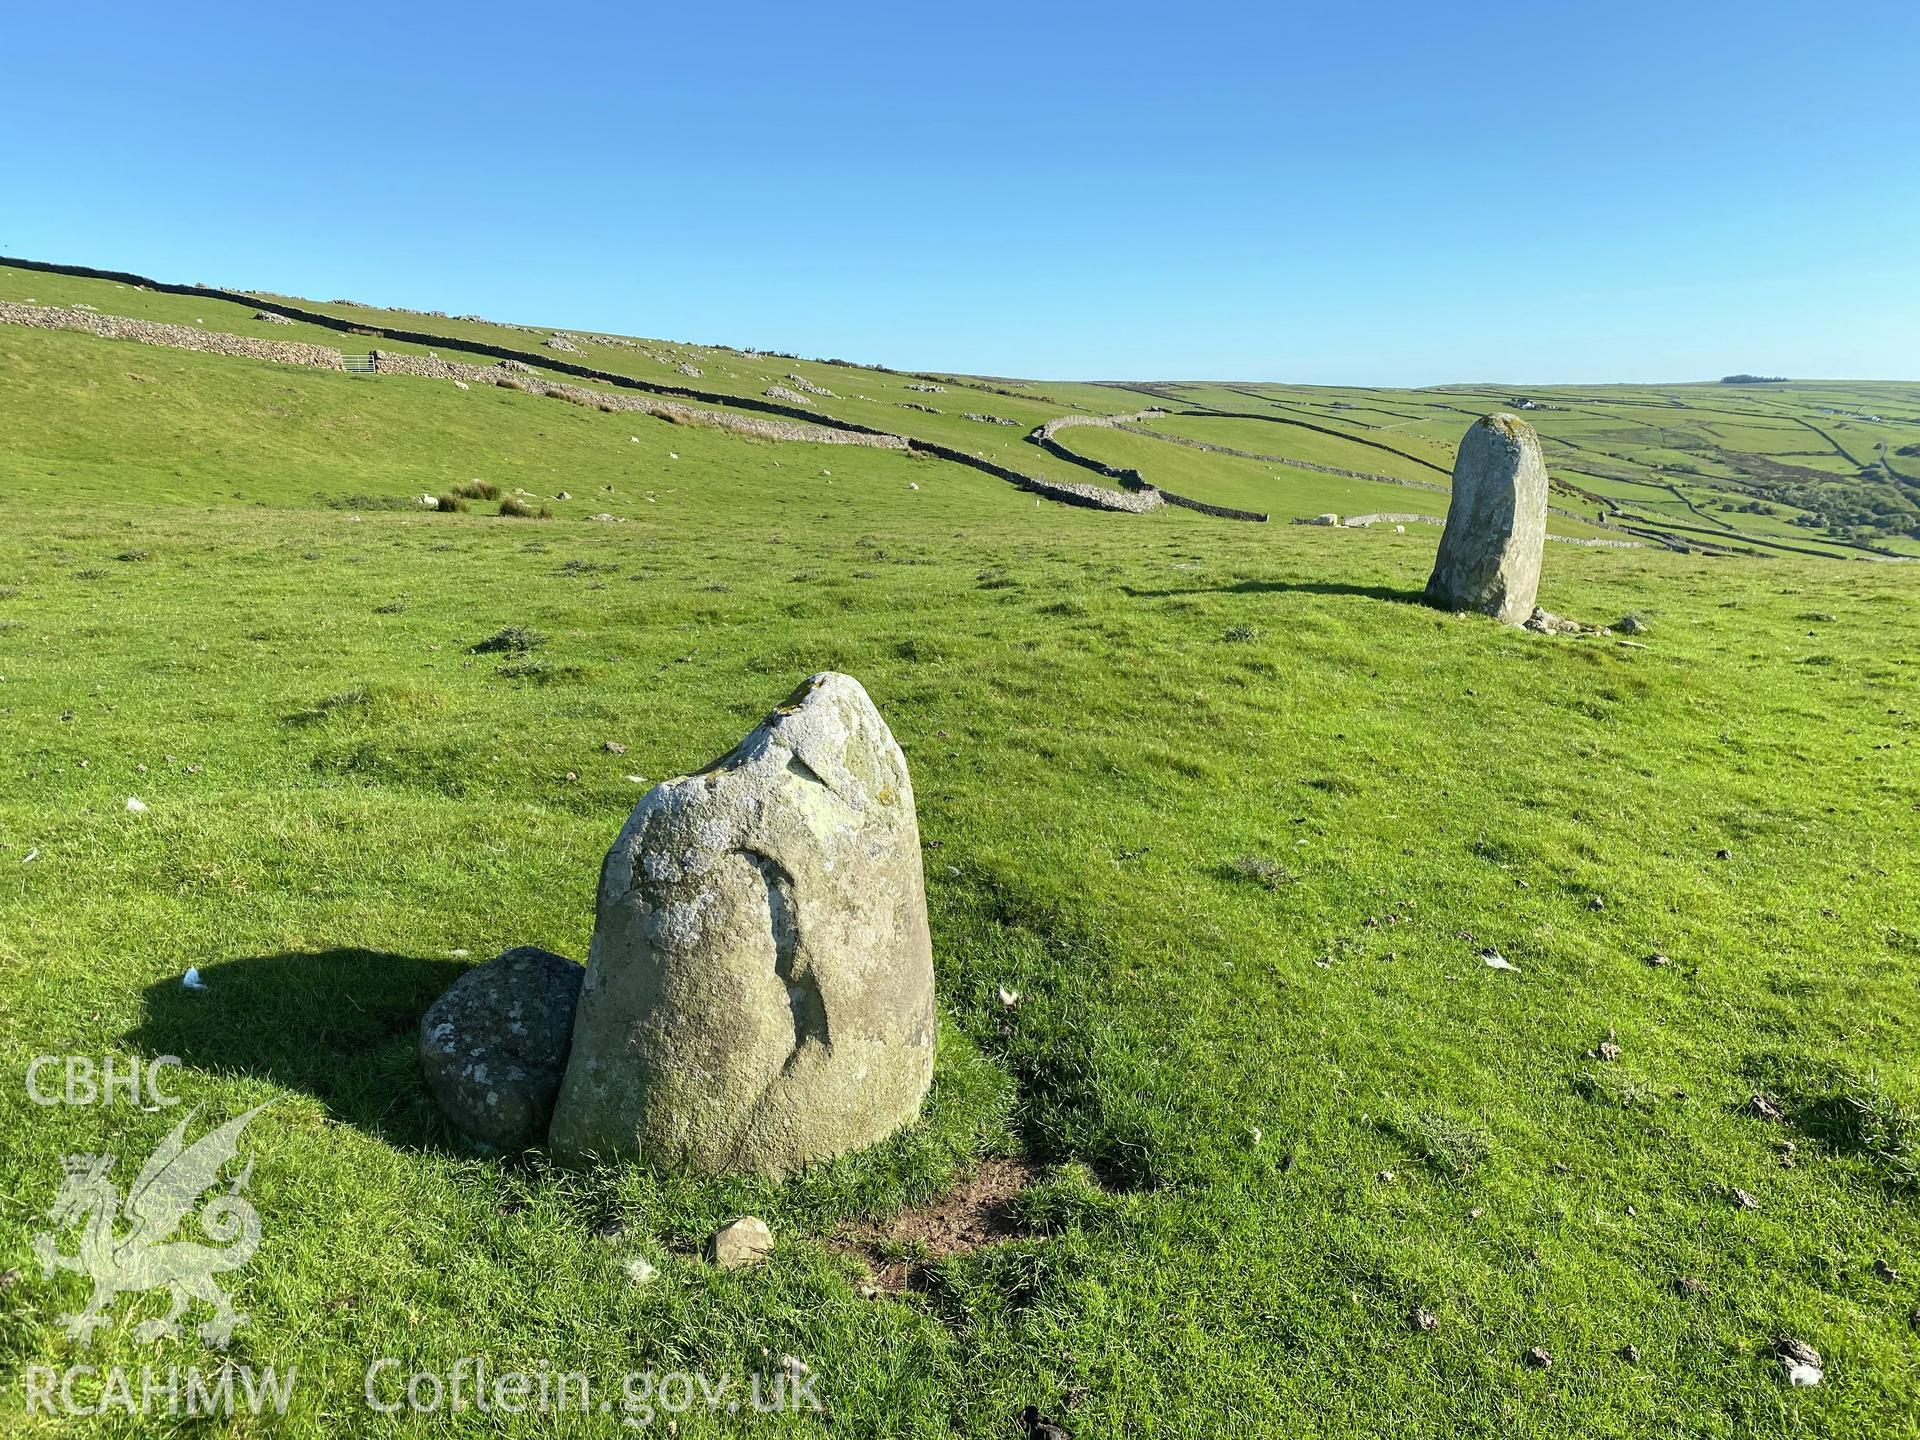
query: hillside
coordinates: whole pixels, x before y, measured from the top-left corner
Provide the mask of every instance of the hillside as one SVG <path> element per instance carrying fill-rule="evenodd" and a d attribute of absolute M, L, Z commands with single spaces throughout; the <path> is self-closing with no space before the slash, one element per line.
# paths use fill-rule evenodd
<path fill-rule="evenodd" d="M 175 1090 L 223 1115 L 271 1102 L 249 1133 L 266 1246 L 233 1291 L 252 1315 L 234 1354 L 301 1372 L 285 1433 L 442 1434 L 431 1417 L 368 1416 L 359 1397 L 369 1357 L 746 1373 L 794 1355 L 818 1374 L 823 1417 L 679 1416 L 679 1434 L 1005 1435 L 1028 1403 L 1099 1435 L 1912 1436 L 1920 1381 L 1920 874 L 1916 584 L 1920 385 L 1852 383 L 1394 390 L 920 375 L 675 342 L 552 330 L 263 296 L 368 331 L 256 320 L 248 303 L 0 266 L 0 302 L 499 371 L 491 346 L 604 372 L 362 374 L 0 322 L 0 701 L 13 735 L 0 792 L 0 1046 L 17 1074 L 38 1054 L 181 1056 Z M 474 1155 L 439 1118 L 419 1076 L 420 1013 L 468 965 L 522 942 L 584 958 L 600 857 L 645 787 L 720 755 L 805 675 L 826 668 L 860 678 L 908 755 L 925 851 L 940 1021 L 938 1077 L 923 1121 L 898 1138 L 780 1184 Z M 1287 524 L 1314 515 L 1444 515 L 1453 449 L 1472 417 L 1527 400 L 1556 480 L 1541 604 L 1597 626 L 1641 616 L 1644 634 L 1551 638 L 1418 604 L 1439 531 L 1418 518 L 1339 528 Z M 141 1345 L 123 1321 L 83 1349 L 58 1323 L 87 1293 L 79 1276 L 43 1277 L 32 1246 L 66 1153 L 156 1147 L 177 1115 L 34 1105 L 16 1084 L 1 1099 L 6 1349 L 23 1365 L 188 1362 L 196 1344 Z M 976 1249 L 879 1248 L 913 1280 L 893 1294 L 848 1233 L 933 1203 L 1002 1161 L 1028 1182 Z M 767 1266 L 733 1274 L 698 1258 L 714 1225 L 750 1210 L 779 1240 Z M 1134 514 L 1027 481 L 1268 513 L 1260 524 L 1167 505 Z M 1820 1349 L 1827 1383 L 1789 1389 L 1770 1347 L 1790 1335 Z M 84 1434 L 205 1433 L 108 1416 Z M 492 1416 L 472 1433 L 554 1434 L 529 1417 Z M 517 656 L 474 649 L 506 626 L 531 632 Z M 17 1386 L 0 1403 L 0 1429 L 30 1433 Z M 564 1433 L 626 1434 L 617 1415 L 586 1415 Z M 469 486 L 464 512 L 419 503 Z M 495 514 L 503 495 L 551 518 Z"/>
<path fill-rule="evenodd" d="M 262 339 L 492 363 L 493 355 L 460 346 L 504 347 L 533 359 L 536 377 L 561 384 L 575 379 L 541 358 L 725 404 L 732 401 L 910 437 L 1044 478 L 1085 482 L 1070 456 L 1134 471 L 1150 484 L 1279 518 L 1435 510 L 1380 485 L 1445 486 L 1457 433 L 1473 416 L 1507 405 L 1523 410 L 1546 442 L 1560 509 L 1552 528 L 1560 535 L 1643 540 L 1722 553 L 1809 553 L 1847 558 L 1920 556 L 1920 467 L 1899 454 L 1920 441 L 1920 385 L 1809 382 L 1730 397 L 1715 385 L 1530 390 L 1474 386 L 1422 391 L 1349 391 L 1316 387 L 1053 383 L 877 371 L 849 364 L 354 305 L 261 297 L 351 329 L 301 322 L 263 325 L 251 304 L 0 265 L 0 303 L 90 307 L 104 313 Z M 1080 428 L 1048 464 L 1023 443 L 1035 428 L 1061 416 L 1096 416 L 1158 407 L 1169 413 L 1131 431 L 1136 440 Z M 1153 439 L 1157 435 L 1201 442 L 1211 451 Z M 394 331 L 435 336 L 431 343 L 391 338 Z"/>

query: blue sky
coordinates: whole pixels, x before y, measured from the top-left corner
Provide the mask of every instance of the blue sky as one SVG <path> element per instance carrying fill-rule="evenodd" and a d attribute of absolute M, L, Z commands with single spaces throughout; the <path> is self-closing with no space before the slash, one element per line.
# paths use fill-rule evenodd
<path fill-rule="evenodd" d="M 1455 7 L 1431 4 L 1216 6 L 527 5 L 522 4 L 15 6 L 4 23 L 8 75 L 0 106 L 0 253 L 127 268 L 164 277 L 893 364 L 1016 375 L 1392 384 L 1704 379 L 1730 371 L 1920 379 L 1920 6 L 1909 0 Z"/>

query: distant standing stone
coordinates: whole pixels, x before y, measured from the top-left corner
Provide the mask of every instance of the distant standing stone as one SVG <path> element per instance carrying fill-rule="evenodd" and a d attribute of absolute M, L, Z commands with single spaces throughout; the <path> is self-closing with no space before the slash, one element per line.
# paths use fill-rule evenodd
<path fill-rule="evenodd" d="M 565 1067 L 584 970 L 578 963 L 535 947 L 518 947 L 466 972 L 426 1011 L 421 1028 L 421 1056 L 428 1085 L 441 1109 L 468 1138 L 492 1149 L 514 1151 L 540 1144 L 545 1135 Z"/>
<path fill-rule="evenodd" d="M 906 761 L 864 689 L 848 675 L 814 675 L 732 751 L 700 774 L 664 782 L 642 798 L 603 862 L 593 942 L 574 1043 L 553 1121 L 550 1149 L 562 1159 L 633 1157 L 703 1172 L 756 1172 L 776 1176 L 883 1138 L 914 1119 L 931 1079 L 935 1034 L 931 957 L 919 837 Z"/>
<path fill-rule="evenodd" d="M 1535 608 L 1545 536 L 1547 473 L 1537 436 L 1530 426 L 1512 414 L 1498 413 L 1484 417 L 1469 429 L 1458 451 L 1446 524 L 1426 594 L 1429 602 L 1443 609 L 1484 613 L 1509 624 L 1523 624 Z"/>
<path fill-rule="evenodd" d="M 756 1264 L 770 1255 L 774 1247 L 774 1239 L 766 1222 L 756 1216 L 744 1216 L 720 1228 L 710 1240 L 710 1250 L 714 1263 L 724 1269 L 742 1268 Z"/>

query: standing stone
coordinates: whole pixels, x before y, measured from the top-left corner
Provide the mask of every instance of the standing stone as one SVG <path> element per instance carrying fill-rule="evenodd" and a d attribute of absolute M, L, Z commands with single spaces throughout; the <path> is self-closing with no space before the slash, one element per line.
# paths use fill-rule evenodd
<path fill-rule="evenodd" d="M 546 1133 L 566 1062 L 584 970 L 577 962 L 535 947 L 518 947 L 467 971 L 427 1010 L 421 1025 L 421 1057 L 427 1083 L 441 1109 L 467 1138 L 488 1149 L 516 1151 L 540 1144 Z"/>
<path fill-rule="evenodd" d="M 756 1172 L 776 1176 L 883 1138 L 914 1119 L 931 1080 L 936 1026 L 921 856 L 912 792 L 904 757 L 863 688 L 849 676 L 824 672 L 809 679 L 733 751 L 701 773 L 657 785 L 636 807 L 602 864 L 594 937 L 572 1050 L 552 1124 L 550 1149 L 562 1159 L 629 1157 L 705 1172 Z"/>
<path fill-rule="evenodd" d="M 1531 427 L 1514 415 L 1496 412 L 1473 424 L 1459 447 L 1445 528 L 1426 593 L 1429 603 L 1448 610 L 1481 612 L 1509 624 L 1522 624 L 1534 610 L 1545 539 L 1547 473 L 1537 436 Z"/>

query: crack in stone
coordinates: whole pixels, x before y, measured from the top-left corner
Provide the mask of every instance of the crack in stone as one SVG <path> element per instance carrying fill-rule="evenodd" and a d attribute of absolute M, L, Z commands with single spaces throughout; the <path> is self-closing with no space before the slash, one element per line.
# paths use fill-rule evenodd
<path fill-rule="evenodd" d="M 786 765 L 787 772 L 832 791 L 832 785 L 796 752 L 790 750 Z"/>
<path fill-rule="evenodd" d="M 788 1056 L 746 1112 L 735 1156 L 744 1153 L 762 1108 L 777 1084 L 791 1074 L 810 1043 L 831 1051 L 831 1033 L 827 1012 L 818 981 L 801 954 L 797 912 L 792 893 L 793 878 L 790 872 L 774 858 L 755 850 L 743 848 L 738 852 L 759 872 L 765 885 L 770 929 L 775 949 L 774 972 L 784 985 L 793 1026 L 793 1042 Z"/>

